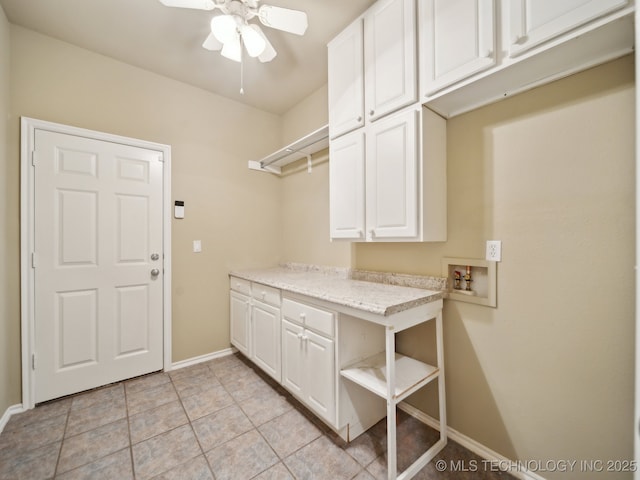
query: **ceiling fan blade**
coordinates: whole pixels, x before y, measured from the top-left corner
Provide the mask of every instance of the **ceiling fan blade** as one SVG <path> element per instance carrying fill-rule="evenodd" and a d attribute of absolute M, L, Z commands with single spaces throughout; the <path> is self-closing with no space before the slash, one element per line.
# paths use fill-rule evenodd
<path fill-rule="evenodd" d="M 222 49 L 223 48 L 223 44 L 218 40 L 212 32 L 211 32 L 205 40 L 202 45 L 202 47 L 208 50 L 213 51 L 218 51 Z"/>
<path fill-rule="evenodd" d="M 307 16 L 305 12 L 267 5 L 262 5 L 258 10 L 258 17 L 262 23 L 266 26 L 299 35 L 303 35 L 307 29 L 308 23 Z"/>
<path fill-rule="evenodd" d="M 203 10 L 212 10 L 216 7 L 216 3 L 212 0 L 158 0 L 164 5 L 170 7 L 185 8 Z"/>
<path fill-rule="evenodd" d="M 254 24 L 248 25 L 253 29 L 262 37 L 265 42 L 265 47 L 262 53 L 258 57 L 259 61 L 263 63 L 269 62 L 276 57 L 277 53 L 272 45 L 262 30 L 259 26 Z"/>

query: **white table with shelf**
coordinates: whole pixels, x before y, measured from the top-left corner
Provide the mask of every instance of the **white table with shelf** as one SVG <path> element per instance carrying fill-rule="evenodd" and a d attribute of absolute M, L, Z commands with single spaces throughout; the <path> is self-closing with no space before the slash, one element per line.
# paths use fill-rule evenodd
<path fill-rule="evenodd" d="M 381 325 L 385 328 L 385 351 L 343 368 L 340 372 L 341 376 L 355 383 L 386 400 L 387 406 L 387 467 L 389 480 L 406 480 L 411 478 L 436 456 L 447 444 L 446 425 L 446 403 L 444 377 L 444 363 L 442 321 L 442 299 L 390 316 L 366 315 L 359 317 Z M 397 470 L 396 406 L 406 398 L 433 381 L 438 381 L 439 420 L 440 439 L 426 451 L 405 470 L 397 475 Z M 395 345 L 395 335 L 403 330 L 431 320 L 436 321 L 436 335 L 437 365 L 433 366 L 396 352 Z"/>
<path fill-rule="evenodd" d="M 243 283 L 264 285 L 282 290 L 282 323 L 297 322 L 302 330 L 315 337 L 324 336 L 332 353 L 323 364 L 333 372 L 325 392 L 321 387 L 316 393 L 324 392 L 323 410 L 305 400 L 306 396 L 298 392 L 299 399 L 348 442 L 385 417 L 384 402 L 377 403 L 381 397 L 386 402 L 388 462 L 388 480 L 408 480 L 424 467 L 447 444 L 442 317 L 443 300 L 441 292 L 362 281 L 311 271 L 277 267 L 273 268 L 233 273 L 232 290 Z M 440 439 L 403 472 L 397 473 L 396 406 L 409 396 L 433 381 L 437 382 L 438 390 Z M 429 321 L 435 321 L 436 365 L 430 365 L 396 352 L 396 333 Z M 281 384 L 296 396 L 296 390 L 288 387 L 288 360 L 283 353 Z M 297 319 L 298 314 L 308 311 L 323 312 L 324 322 L 309 322 L 310 318 Z M 247 319 L 239 309 L 240 326 L 245 327 Z M 354 386 L 355 390 L 343 392 L 344 383 Z"/>

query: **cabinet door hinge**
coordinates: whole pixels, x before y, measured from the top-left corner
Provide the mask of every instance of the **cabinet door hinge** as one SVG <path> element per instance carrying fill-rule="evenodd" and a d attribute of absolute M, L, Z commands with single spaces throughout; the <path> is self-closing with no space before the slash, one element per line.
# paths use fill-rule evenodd
<path fill-rule="evenodd" d="M 31 162 L 34 167 L 36 164 L 36 152 L 34 149 L 31 153 Z"/>
<path fill-rule="evenodd" d="M 35 353 L 33 354 L 32 355 L 32 370 L 35 370 L 36 368 L 36 357 Z"/>
<path fill-rule="evenodd" d="M 37 266 L 37 254 L 34 252 L 32 252 L 31 258 L 32 264 L 32 268 L 34 268 L 34 270 Z"/>

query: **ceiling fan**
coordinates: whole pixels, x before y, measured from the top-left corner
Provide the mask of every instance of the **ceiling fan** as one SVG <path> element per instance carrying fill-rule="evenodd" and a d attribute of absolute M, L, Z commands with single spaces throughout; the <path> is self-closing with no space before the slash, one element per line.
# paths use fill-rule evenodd
<path fill-rule="evenodd" d="M 258 5 L 259 0 L 159 0 L 164 6 L 204 10 L 220 10 L 221 14 L 214 16 L 211 22 L 211 32 L 205 40 L 202 46 L 206 49 L 214 51 L 221 51 L 222 56 L 238 62 L 242 62 L 242 44 L 250 57 L 256 57 L 262 62 L 269 62 L 278 54 L 275 50 L 258 24 L 248 22 L 256 17 L 264 26 L 303 36 L 307 28 L 308 24 L 306 12 L 268 5 Z"/>

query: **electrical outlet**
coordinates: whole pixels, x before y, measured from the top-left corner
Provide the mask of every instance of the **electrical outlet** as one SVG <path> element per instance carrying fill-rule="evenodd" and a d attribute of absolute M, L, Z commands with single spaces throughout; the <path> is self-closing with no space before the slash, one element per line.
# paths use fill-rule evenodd
<path fill-rule="evenodd" d="M 202 245 L 200 240 L 194 240 L 193 243 L 193 252 L 196 253 L 200 253 L 202 250 Z"/>
<path fill-rule="evenodd" d="M 486 242 L 486 261 L 493 261 L 497 262 L 501 261 L 501 240 L 491 240 Z"/>

